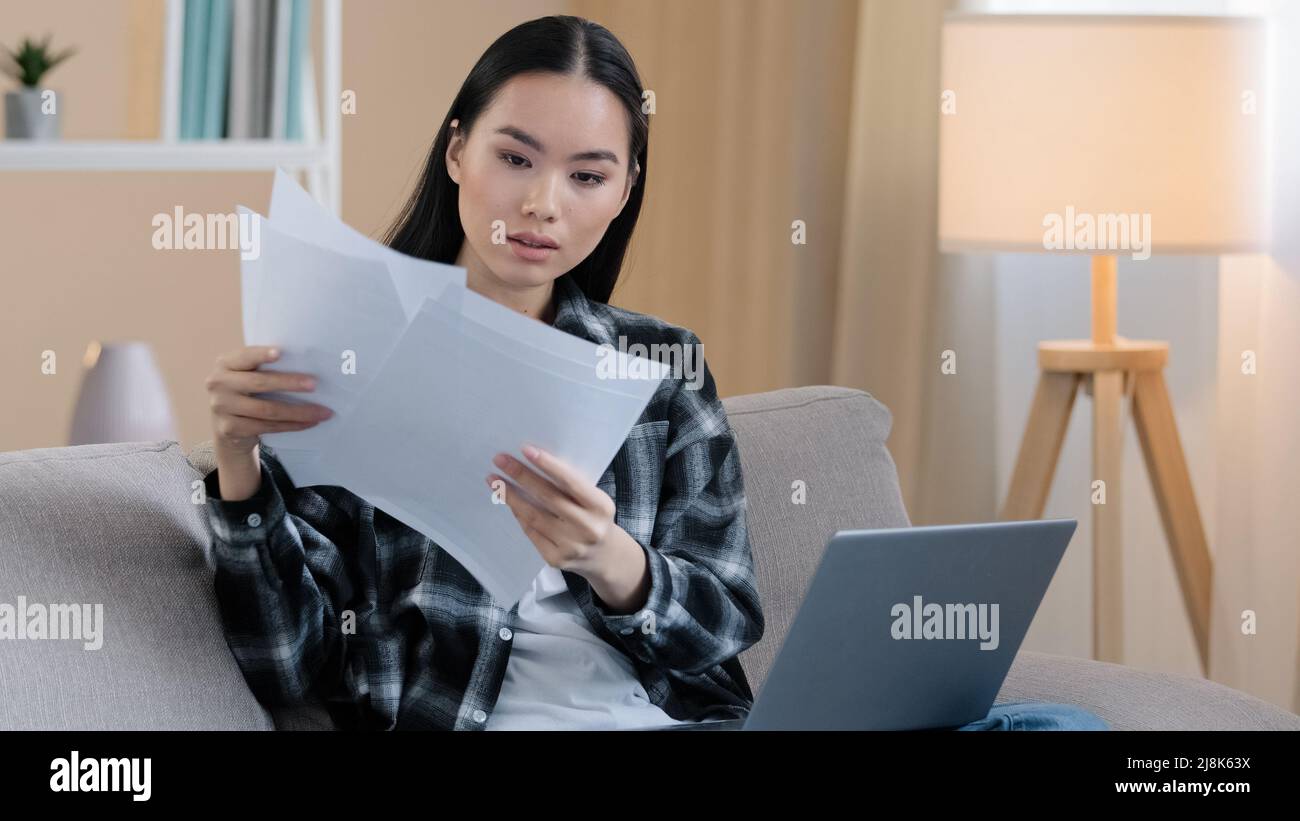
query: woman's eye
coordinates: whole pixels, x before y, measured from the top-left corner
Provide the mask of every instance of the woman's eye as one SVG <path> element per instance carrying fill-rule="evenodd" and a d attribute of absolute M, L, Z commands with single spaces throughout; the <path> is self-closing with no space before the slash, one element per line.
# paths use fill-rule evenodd
<path fill-rule="evenodd" d="M 598 187 L 606 184 L 603 176 L 589 172 L 577 172 L 574 176 L 579 179 L 579 183 L 587 187 Z M 506 152 L 502 152 L 499 156 L 505 162 L 512 167 L 517 168 L 522 168 L 530 166 L 530 162 L 521 156 Z"/>

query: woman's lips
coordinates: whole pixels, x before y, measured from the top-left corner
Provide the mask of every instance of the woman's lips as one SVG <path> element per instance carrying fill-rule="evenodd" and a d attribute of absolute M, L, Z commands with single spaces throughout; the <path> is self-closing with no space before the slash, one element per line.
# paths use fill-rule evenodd
<path fill-rule="evenodd" d="M 509 243 L 512 250 L 517 257 L 526 261 L 533 262 L 541 262 L 547 260 L 551 254 L 558 249 L 546 247 L 533 247 L 513 238 L 509 238 Z"/>

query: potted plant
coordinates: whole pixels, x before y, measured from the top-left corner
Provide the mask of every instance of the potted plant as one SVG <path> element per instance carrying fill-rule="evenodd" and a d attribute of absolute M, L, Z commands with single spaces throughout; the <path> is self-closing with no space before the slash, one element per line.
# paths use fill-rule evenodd
<path fill-rule="evenodd" d="M 68 49 L 56 54 L 49 49 L 50 35 L 39 43 L 25 38 L 17 51 L 5 47 L 7 55 L 0 59 L 0 67 L 22 85 L 20 90 L 7 92 L 5 96 L 5 129 L 7 138 L 44 139 L 58 139 L 61 133 L 60 116 L 60 103 L 54 90 L 39 87 L 42 77 L 73 54 L 74 49 Z"/>

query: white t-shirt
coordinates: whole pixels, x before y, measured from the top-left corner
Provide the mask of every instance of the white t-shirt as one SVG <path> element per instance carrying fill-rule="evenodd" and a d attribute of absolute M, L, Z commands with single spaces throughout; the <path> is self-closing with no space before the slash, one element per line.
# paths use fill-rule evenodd
<path fill-rule="evenodd" d="M 597 635 L 569 591 L 560 569 L 548 565 L 537 575 L 530 590 L 520 600 L 512 648 L 500 693 L 485 730 L 576 730 L 617 729 L 682 723 L 652 703 L 638 678 L 632 661 Z"/>

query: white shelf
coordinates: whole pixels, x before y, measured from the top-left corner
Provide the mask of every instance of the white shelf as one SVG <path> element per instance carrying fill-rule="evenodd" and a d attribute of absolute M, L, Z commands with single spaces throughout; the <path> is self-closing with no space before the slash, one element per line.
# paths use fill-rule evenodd
<path fill-rule="evenodd" d="M 328 162 L 328 151 L 325 146 L 302 141 L 246 140 L 200 140 L 171 142 L 154 140 L 70 141 L 31 141 L 9 140 L 0 142 L 0 170 L 61 171 L 195 171 L 272 170 L 278 166 L 291 170 L 300 170 Z"/>
<path fill-rule="evenodd" d="M 291 172 L 303 172 L 308 192 L 338 215 L 341 210 L 342 129 L 341 114 L 342 0 L 318 0 L 321 10 L 324 98 L 318 112 L 311 49 L 306 49 L 303 96 L 305 141 L 249 140 L 177 140 L 184 0 L 165 0 L 164 57 L 161 109 L 161 140 L 53 141 L 0 140 L 0 171 L 258 171 L 282 167 Z"/>

